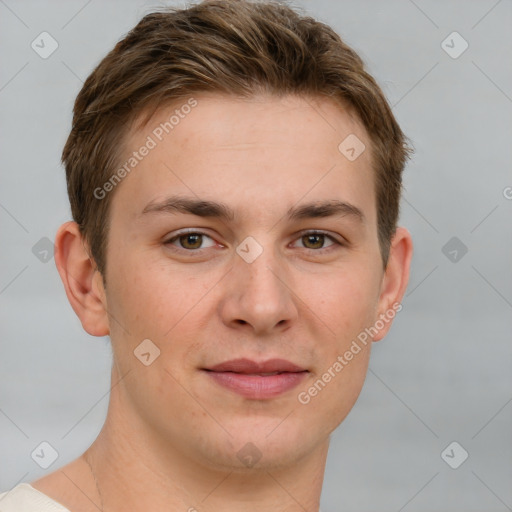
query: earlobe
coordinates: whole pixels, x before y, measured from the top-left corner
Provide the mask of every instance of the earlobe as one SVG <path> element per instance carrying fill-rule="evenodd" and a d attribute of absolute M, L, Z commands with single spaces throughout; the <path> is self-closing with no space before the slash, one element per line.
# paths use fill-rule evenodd
<path fill-rule="evenodd" d="M 411 263 L 413 251 L 413 245 L 411 236 L 406 228 L 400 227 L 397 228 L 391 244 L 388 262 L 382 281 L 381 289 L 378 303 L 376 324 L 380 325 L 384 324 L 377 334 L 373 337 L 373 341 L 379 341 L 386 335 L 390 328 L 394 317 L 397 312 L 401 310 L 401 302 L 408 284 Z"/>
<path fill-rule="evenodd" d="M 55 240 L 55 261 L 69 301 L 73 309 L 79 318 L 85 331 L 94 336 L 104 336 L 109 334 L 108 316 L 102 278 L 87 250 L 86 244 L 82 237 L 77 223 L 71 221 L 63 224 L 57 232 Z"/>

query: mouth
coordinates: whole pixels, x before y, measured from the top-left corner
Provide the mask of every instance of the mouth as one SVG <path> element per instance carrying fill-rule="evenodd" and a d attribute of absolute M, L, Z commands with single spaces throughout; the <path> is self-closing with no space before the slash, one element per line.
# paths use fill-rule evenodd
<path fill-rule="evenodd" d="M 213 381 L 222 387 L 247 398 L 259 400 L 274 398 L 296 387 L 305 378 L 309 371 L 284 359 L 272 359 L 260 363 L 246 359 L 235 359 L 207 368 L 202 369 Z"/>

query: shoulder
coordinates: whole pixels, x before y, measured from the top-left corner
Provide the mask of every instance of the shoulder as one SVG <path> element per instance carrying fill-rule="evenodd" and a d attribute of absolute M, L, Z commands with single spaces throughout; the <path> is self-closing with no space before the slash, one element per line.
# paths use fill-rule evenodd
<path fill-rule="evenodd" d="M 70 512 L 69 510 L 42 492 L 36 489 L 29 483 L 24 482 L 17 485 L 13 488 L 0 494 L 0 508 L 1 512 Z"/>

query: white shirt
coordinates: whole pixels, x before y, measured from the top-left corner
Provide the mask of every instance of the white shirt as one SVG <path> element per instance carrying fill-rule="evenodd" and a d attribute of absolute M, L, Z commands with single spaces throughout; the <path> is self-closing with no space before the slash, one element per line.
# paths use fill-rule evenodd
<path fill-rule="evenodd" d="M 31 486 L 29 483 L 23 482 L 6 492 L 0 493 L 0 512 L 71 512 L 67 508 L 55 501 L 45 494 Z"/>

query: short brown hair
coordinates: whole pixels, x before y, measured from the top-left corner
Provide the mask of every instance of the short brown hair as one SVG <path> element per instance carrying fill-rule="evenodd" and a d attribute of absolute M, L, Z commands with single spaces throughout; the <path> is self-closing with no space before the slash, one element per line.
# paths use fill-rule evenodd
<path fill-rule="evenodd" d="M 185 9 L 169 8 L 146 15 L 113 49 L 99 64 L 87 79 L 75 101 L 72 128 L 62 154 L 72 215 L 86 241 L 98 269 L 105 279 L 109 208 L 114 192 L 102 199 L 96 197 L 93 191 L 108 181 L 119 164 L 120 152 L 130 128 L 144 116 L 146 122 L 158 108 L 195 93 L 206 91 L 248 97 L 260 92 L 278 95 L 292 94 L 313 97 L 328 97 L 354 110 L 370 136 L 372 160 L 376 179 L 376 201 L 379 243 L 384 269 L 387 264 L 391 239 L 396 229 L 402 184 L 402 171 L 412 151 L 376 81 L 365 69 L 363 61 L 330 27 L 281 3 L 240 0 L 208 0 Z"/>

